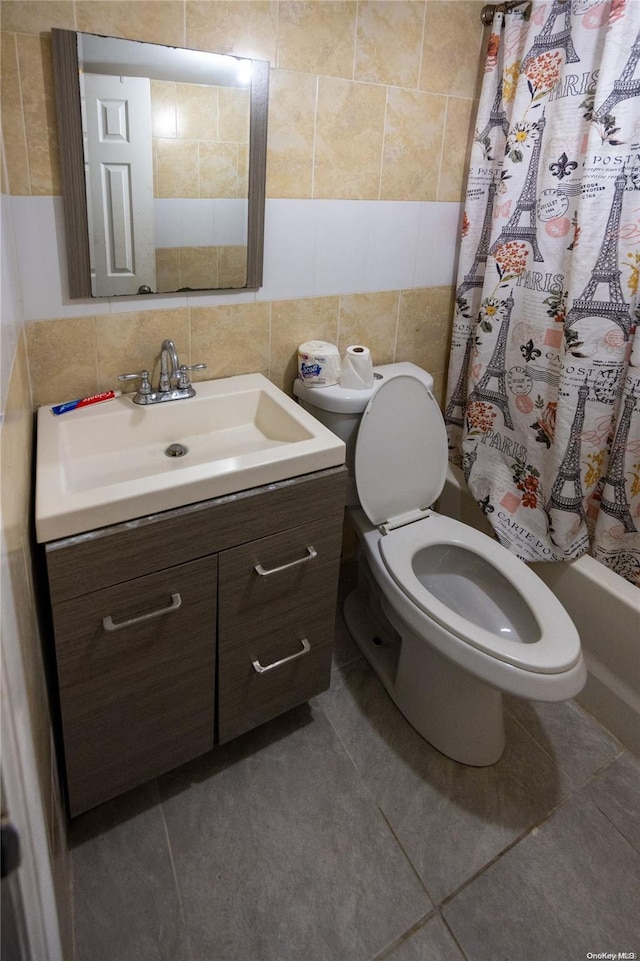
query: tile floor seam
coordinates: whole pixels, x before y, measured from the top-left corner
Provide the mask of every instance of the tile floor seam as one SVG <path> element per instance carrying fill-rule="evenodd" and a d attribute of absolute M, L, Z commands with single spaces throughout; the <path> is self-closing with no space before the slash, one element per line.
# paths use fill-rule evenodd
<path fill-rule="evenodd" d="M 588 799 L 598 811 L 607 821 L 616 832 L 636 854 L 640 857 L 640 850 L 635 845 L 622 831 L 600 804 L 596 798 L 591 796 Z M 592 783 L 591 782 L 596 780 L 596 775 L 582 787 L 585 788 Z"/>
<path fill-rule="evenodd" d="M 319 704 L 321 710 L 355 770 L 361 783 L 371 798 L 390 833 L 408 863 L 420 886 L 426 895 L 434 910 L 437 910 L 437 905 L 419 874 L 416 868 L 389 821 L 386 815 L 347 747 L 323 706 Z"/>
<path fill-rule="evenodd" d="M 461 956 L 465 961 L 469 961 L 469 957 L 462 947 L 458 939 L 441 910 L 439 910 L 439 914 L 446 929 L 449 933 L 456 946 L 460 952 Z"/>
<path fill-rule="evenodd" d="M 611 738 L 619 745 L 622 753 L 629 750 L 633 755 L 633 751 L 625 745 L 616 734 L 609 730 L 587 706 L 583 704 L 577 699 L 581 691 L 573 700 L 576 705 L 597 724 L 608 733 Z"/>
<path fill-rule="evenodd" d="M 635 855 L 640 859 L 640 851 L 621 830 L 614 821 L 612 821 L 608 814 L 602 809 L 594 798 L 589 798 L 589 800 L 600 814 L 606 819 L 609 824 L 616 832 L 627 846 L 631 848 Z"/>
<path fill-rule="evenodd" d="M 467 955 L 462 949 L 446 921 L 440 910 L 437 907 L 406 930 L 403 934 L 374 957 L 371 961 L 386 961 L 401 946 L 407 942 L 410 938 L 424 927 L 432 920 L 438 916 L 452 938 L 461 955 L 462 961 L 468 961 Z"/>
<path fill-rule="evenodd" d="M 576 789 L 561 800 L 515 838 L 503 849 L 448 895 L 443 898 L 437 905 L 439 911 L 449 905 L 461 892 L 488 870 L 532 833 L 537 830 L 573 798 L 581 789 Z"/>
<path fill-rule="evenodd" d="M 518 725 L 521 729 L 545 755 L 549 760 L 556 764 L 561 772 L 568 778 L 572 785 L 572 794 L 573 792 L 573 779 L 558 761 L 557 757 L 552 754 L 525 726 L 503 703 L 503 708 L 504 712 L 514 723 Z"/>
<path fill-rule="evenodd" d="M 592 772 L 582 785 L 576 790 L 580 790 L 599 778 L 615 763 L 625 754 L 631 754 L 621 745 L 621 751 L 613 757 L 602 764 L 599 768 Z"/>
<path fill-rule="evenodd" d="M 407 941 L 414 934 L 422 928 L 425 924 L 439 913 L 436 907 L 432 911 L 426 914 L 403 932 L 402 934 L 373 957 L 370 961 L 385 961 L 399 947 Z"/>
<path fill-rule="evenodd" d="M 575 775 L 570 774 L 556 756 L 547 749 L 544 744 L 535 737 L 516 716 L 510 711 L 506 705 L 503 705 L 503 709 L 506 715 L 521 728 L 521 729 L 559 769 L 565 776 L 571 784 L 571 793 L 574 793 L 586 784 L 595 776 L 605 769 L 616 760 L 627 750 L 610 731 L 594 718 L 599 728 L 612 738 L 620 749 L 619 753 L 603 763 L 596 771 L 590 773 L 587 777 L 585 781 L 578 785 L 575 784 Z"/>
<path fill-rule="evenodd" d="M 195 961 L 195 957 L 193 951 L 189 927 L 187 923 L 180 886 L 176 869 L 170 835 L 164 809 L 164 804 L 157 779 L 156 779 L 158 794 L 160 802 L 160 808 L 167 845 L 178 905 L 183 924 L 189 952 L 190 961 Z"/>

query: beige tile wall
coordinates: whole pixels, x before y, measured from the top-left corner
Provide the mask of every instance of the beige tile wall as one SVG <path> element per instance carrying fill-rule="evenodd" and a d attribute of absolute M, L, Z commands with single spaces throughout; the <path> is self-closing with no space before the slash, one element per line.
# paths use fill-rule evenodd
<path fill-rule="evenodd" d="M 183 363 L 207 363 L 207 370 L 194 375 L 194 379 L 207 379 L 239 373 L 261 372 L 290 394 L 296 370 L 298 344 L 314 338 L 336 343 L 342 351 L 351 343 L 369 344 L 376 364 L 409 358 L 434 373 L 437 397 L 441 398 L 449 342 L 453 292 L 450 286 L 247 304 L 155 310 L 68 318 L 32 323 L 28 330 L 28 347 L 35 406 L 71 399 L 68 385 L 73 384 L 74 396 L 88 395 L 100 391 L 124 388 L 117 378 L 119 373 L 151 369 L 155 380 L 159 372 L 159 347 L 165 336 L 174 339 Z M 137 389 L 127 383 L 125 390 Z"/>
<path fill-rule="evenodd" d="M 477 0 L 220 0 L 147 0 L 130 3 L 74 0 L 27 2 L 2 0 L 3 126 L 9 188 L 12 194 L 56 194 L 60 193 L 49 28 L 56 26 L 267 59 L 272 65 L 269 110 L 267 196 L 273 198 L 365 199 L 460 202 L 463 195 L 464 170 L 479 69 L 482 31 Z M 309 336 L 372 344 L 375 362 L 413 358 L 431 367 L 441 385 L 448 347 L 451 292 L 443 289 L 424 289 L 267 304 L 268 320 L 260 335 L 269 341 L 251 354 L 275 382 L 288 388 L 296 345 Z M 147 367 L 160 341 L 154 328 L 165 328 L 164 310 L 121 316 L 37 321 L 29 333 L 28 350 L 37 404 L 113 385 L 109 379 L 116 370 L 115 343 L 104 335 L 109 323 L 142 325 L 135 338 L 141 343 L 140 359 Z M 246 307 L 208 308 L 212 325 L 225 312 L 227 334 L 212 353 L 212 370 L 248 367 L 242 352 L 234 353 L 233 343 L 251 330 Z M 169 330 L 189 360 L 208 359 L 192 356 L 194 325 L 202 329 L 201 308 L 187 316 L 188 337 Z M 63 366 L 60 346 L 75 330 L 74 364 Z M 331 338 L 323 332 L 327 309 L 334 318 Z M 127 354 L 121 368 L 135 367 L 133 356 Z"/>
<path fill-rule="evenodd" d="M 154 196 L 161 198 L 247 198 L 248 190 L 249 90 L 152 80 L 151 85 L 151 113 L 153 140 Z"/>
<path fill-rule="evenodd" d="M 188 288 L 192 290 L 216 288 L 242 288 L 246 283 L 247 247 L 239 245 L 221 246 L 179 247 L 156 248 L 156 283 L 158 292 L 171 292 Z"/>
<path fill-rule="evenodd" d="M 479 68 L 482 33 L 477 0 L 275 0 L 110 0 L 1 0 L 0 11 L 3 36 L 3 128 L 11 194 L 60 194 L 50 38 L 51 26 L 82 30 L 269 59 L 272 65 L 269 123 L 268 195 L 273 197 L 425 200 L 459 201 L 463 193 L 462 163 L 452 177 L 456 159 L 464 158 Z"/>

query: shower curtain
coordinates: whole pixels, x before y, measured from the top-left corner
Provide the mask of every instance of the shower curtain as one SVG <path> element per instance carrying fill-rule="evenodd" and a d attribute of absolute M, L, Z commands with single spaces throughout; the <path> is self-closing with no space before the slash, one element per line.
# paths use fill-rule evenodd
<path fill-rule="evenodd" d="M 640 4 L 637 0 L 535 0 L 493 18 L 468 179 L 445 412 L 452 460 L 463 468 L 470 489 L 503 544 L 524 560 L 567 560 L 588 552 L 640 587 L 640 337 L 634 337 L 639 314 L 640 240 Z"/>

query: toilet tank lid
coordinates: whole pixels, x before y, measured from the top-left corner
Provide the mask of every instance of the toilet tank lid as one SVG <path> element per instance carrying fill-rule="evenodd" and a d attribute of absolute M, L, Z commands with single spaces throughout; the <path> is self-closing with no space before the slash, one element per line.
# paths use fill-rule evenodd
<path fill-rule="evenodd" d="M 360 390 L 342 388 L 339 384 L 327 386 L 313 387 L 306 384 L 299 378 L 295 379 L 293 389 L 294 395 L 307 403 L 320 409 L 340 413 L 363 413 L 374 393 L 384 381 L 403 374 L 409 374 L 421 380 L 430 391 L 433 387 L 433 379 L 431 374 L 411 362 L 399 362 L 374 367 L 374 384 L 372 388 Z"/>

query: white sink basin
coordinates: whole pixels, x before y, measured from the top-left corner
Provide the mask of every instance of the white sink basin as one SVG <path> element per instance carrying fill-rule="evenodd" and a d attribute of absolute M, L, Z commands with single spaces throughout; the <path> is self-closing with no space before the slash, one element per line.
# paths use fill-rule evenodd
<path fill-rule="evenodd" d="M 345 444 L 262 375 L 251 374 L 198 383 L 194 398 L 145 406 L 135 405 L 130 395 L 56 416 L 46 406 L 38 410 L 36 497 L 36 536 L 40 543 L 176 507 L 270 483 L 345 463 Z M 187 449 L 182 457 L 169 457 L 164 451 L 174 443 Z"/>

